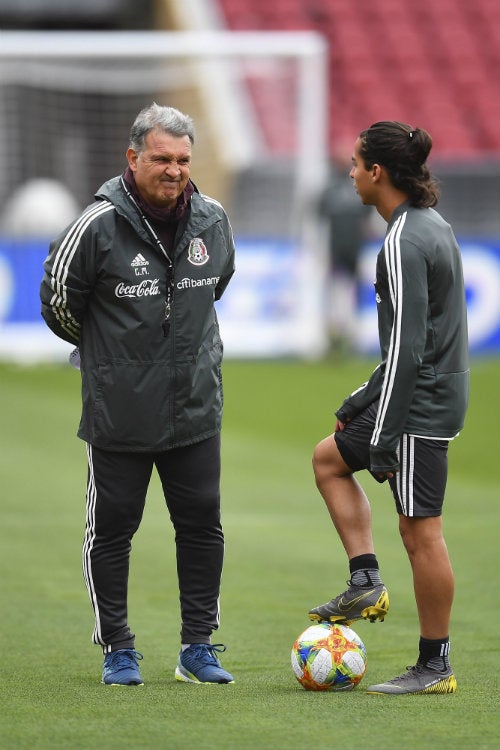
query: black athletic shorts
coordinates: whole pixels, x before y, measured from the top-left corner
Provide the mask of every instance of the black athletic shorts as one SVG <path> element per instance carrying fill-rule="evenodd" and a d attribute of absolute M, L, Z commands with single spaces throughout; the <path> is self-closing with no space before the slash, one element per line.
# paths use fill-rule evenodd
<path fill-rule="evenodd" d="M 388 480 L 395 500 L 397 513 L 411 517 L 428 517 L 441 515 L 447 479 L 447 461 L 448 441 L 444 440 L 420 438 L 404 433 L 401 438 L 398 450 L 401 468 L 394 478 Z M 382 481 L 370 469 L 370 443 L 374 428 L 379 402 L 375 402 L 345 425 L 344 430 L 335 433 L 334 437 L 342 458 L 353 471 L 368 470 L 377 481 Z"/>

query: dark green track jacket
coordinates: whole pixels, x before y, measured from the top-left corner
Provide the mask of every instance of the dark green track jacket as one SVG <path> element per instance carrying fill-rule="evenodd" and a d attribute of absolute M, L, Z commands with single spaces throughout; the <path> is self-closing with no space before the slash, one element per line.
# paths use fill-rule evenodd
<path fill-rule="evenodd" d="M 342 422 L 348 421 L 374 401 L 379 400 L 378 412 L 370 450 L 372 472 L 383 472 L 400 469 L 396 449 L 403 432 L 419 437 L 451 440 L 463 426 L 469 396 L 469 366 L 466 304 L 460 250 L 451 228 L 435 210 L 415 208 L 405 202 L 395 210 L 389 222 L 383 247 L 377 257 L 376 280 L 375 288 L 377 305 L 381 360 L 368 382 L 348 396 L 336 414 Z"/>
<path fill-rule="evenodd" d="M 103 449 L 134 452 L 160 451 L 197 442 L 217 434 L 221 427 L 222 407 L 221 363 L 223 350 L 214 303 L 222 294 L 234 271 L 234 243 L 229 221 L 221 205 L 196 191 L 191 198 L 187 219 L 176 239 L 173 257 L 167 259 L 126 190 L 122 178 L 116 177 L 104 184 L 96 195 L 96 201 L 51 244 L 41 288 L 42 315 L 54 334 L 80 347 L 83 409 L 78 434 L 85 441 Z M 165 336 L 162 326 L 165 315 L 166 292 L 170 261 L 173 265 L 173 299 L 170 330 Z"/>

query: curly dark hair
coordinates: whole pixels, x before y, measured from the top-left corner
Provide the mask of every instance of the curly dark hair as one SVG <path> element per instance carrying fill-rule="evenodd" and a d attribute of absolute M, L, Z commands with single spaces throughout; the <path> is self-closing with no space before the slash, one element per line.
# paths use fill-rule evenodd
<path fill-rule="evenodd" d="M 395 121 L 380 121 L 360 133 L 361 146 L 360 153 L 368 170 L 376 163 L 386 168 L 393 186 L 407 194 L 411 205 L 417 207 L 431 207 L 437 204 L 439 197 L 438 183 L 431 173 L 426 162 L 432 147 L 432 139 L 428 132 L 420 128 L 413 128 L 407 124 Z"/>

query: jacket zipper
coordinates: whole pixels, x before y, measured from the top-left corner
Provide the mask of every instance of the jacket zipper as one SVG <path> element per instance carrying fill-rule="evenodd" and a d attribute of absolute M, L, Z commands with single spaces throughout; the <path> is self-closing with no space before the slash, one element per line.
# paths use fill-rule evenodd
<path fill-rule="evenodd" d="M 169 333 L 171 325 L 171 315 L 174 296 L 174 267 L 173 262 L 155 231 L 135 200 L 122 177 L 121 180 L 122 186 L 127 196 L 131 200 L 140 216 L 143 223 L 157 246 L 167 261 L 166 292 L 166 297 L 164 307 L 164 314 L 162 324 L 163 335 L 166 339 Z"/>

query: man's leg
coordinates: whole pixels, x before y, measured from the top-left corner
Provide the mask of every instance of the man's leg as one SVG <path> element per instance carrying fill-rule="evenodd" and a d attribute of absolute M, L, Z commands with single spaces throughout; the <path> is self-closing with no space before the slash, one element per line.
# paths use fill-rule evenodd
<path fill-rule="evenodd" d="M 211 634 L 219 625 L 219 595 L 224 552 L 224 540 L 220 518 L 220 435 L 198 443 L 169 451 L 156 457 L 156 463 L 161 479 L 166 501 L 175 530 L 175 535 L 182 624 L 181 633 L 181 648 L 175 674 L 177 680 L 189 683 L 234 683 L 233 676 L 221 667 L 217 654 L 226 650 L 222 644 L 211 645 Z"/>
<path fill-rule="evenodd" d="M 216 437 L 188 446 L 171 450 L 156 456 L 156 465 L 161 479 L 165 497 L 175 532 L 182 624 L 181 638 L 183 643 L 210 643 L 211 633 L 219 626 L 219 597 L 224 551 L 224 540 L 220 516 L 220 437 Z"/>
<path fill-rule="evenodd" d="M 88 444 L 87 448 L 88 462 L 87 507 L 85 536 L 83 548 L 83 568 L 86 585 L 95 614 L 94 643 L 102 645 L 104 653 L 125 649 L 133 649 L 135 636 L 131 633 L 127 619 L 127 596 L 131 540 L 141 521 L 147 489 L 152 470 L 152 458 L 145 454 L 123 453 L 104 451 Z"/>

